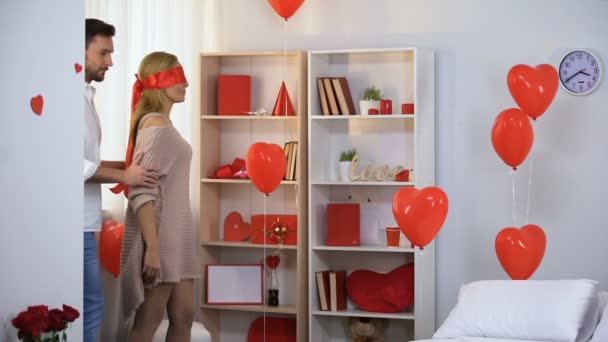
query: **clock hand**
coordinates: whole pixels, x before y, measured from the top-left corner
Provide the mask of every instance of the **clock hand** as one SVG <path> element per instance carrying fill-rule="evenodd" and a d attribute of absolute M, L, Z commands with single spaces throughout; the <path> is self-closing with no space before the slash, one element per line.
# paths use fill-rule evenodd
<path fill-rule="evenodd" d="M 583 74 L 587 76 L 591 76 L 591 75 L 583 71 L 581 71 L 581 74 Z"/>
<path fill-rule="evenodd" d="M 566 79 L 565 83 L 568 83 L 571 79 L 575 77 L 579 74 L 583 72 L 583 70 L 586 70 L 584 69 L 582 70 L 580 70 L 576 73 L 567 79 Z"/>

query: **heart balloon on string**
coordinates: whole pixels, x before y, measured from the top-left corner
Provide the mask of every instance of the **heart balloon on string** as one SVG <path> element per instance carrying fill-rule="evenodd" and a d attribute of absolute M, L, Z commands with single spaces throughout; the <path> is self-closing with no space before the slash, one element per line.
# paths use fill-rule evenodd
<path fill-rule="evenodd" d="M 500 231 L 496 238 L 495 245 L 496 254 L 502 267 L 513 280 L 526 280 L 532 276 L 539 266 L 544 256 L 546 245 L 546 237 L 543 229 L 536 225 L 528 224 L 519 229 L 511 227 L 507 227 Z"/>
<path fill-rule="evenodd" d="M 249 177 L 258 190 L 267 195 L 275 190 L 285 176 L 286 168 L 286 156 L 282 148 L 275 144 L 270 144 L 258 142 L 250 146 L 247 153 L 246 162 L 246 166 Z"/>
<path fill-rule="evenodd" d="M 508 88 L 514 100 L 523 111 L 534 120 L 543 114 L 548 108 L 554 99 L 556 95 L 559 83 L 559 75 L 555 68 L 551 65 L 547 64 L 543 64 L 532 67 L 527 65 L 519 64 L 511 68 L 507 77 Z"/>
<path fill-rule="evenodd" d="M 435 237 L 443 225 L 447 216 L 448 208 L 448 198 L 444 191 L 437 187 L 431 186 L 421 190 L 411 187 L 406 187 L 401 189 L 394 195 L 392 204 L 393 212 L 396 221 L 401 230 L 413 246 L 423 247 L 429 244 Z"/>
<path fill-rule="evenodd" d="M 534 133 L 528 117 L 519 109 L 515 108 L 511 108 L 501 112 L 496 119 L 491 134 L 491 138 L 492 144 L 496 152 L 504 162 L 515 170 L 526 158 L 531 150 L 534 138 Z"/>
<path fill-rule="evenodd" d="M 276 12 L 277 14 L 286 20 L 288 20 L 300 7 L 303 4 L 304 0 L 267 0 L 271 6 Z"/>

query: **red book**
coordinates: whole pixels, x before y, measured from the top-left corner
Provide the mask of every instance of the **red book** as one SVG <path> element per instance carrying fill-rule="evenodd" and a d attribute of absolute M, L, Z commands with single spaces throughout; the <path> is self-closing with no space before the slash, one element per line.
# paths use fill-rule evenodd
<path fill-rule="evenodd" d="M 327 240 L 326 244 L 329 246 L 360 246 L 360 207 L 359 203 L 331 203 L 327 205 Z"/>
<path fill-rule="evenodd" d="M 251 112 L 251 75 L 218 75 L 218 115 L 249 115 L 248 112 Z"/>
<path fill-rule="evenodd" d="M 330 293 L 330 311 L 339 311 L 346 310 L 347 305 L 346 296 L 346 271 L 332 271 L 329 273 Z"/>

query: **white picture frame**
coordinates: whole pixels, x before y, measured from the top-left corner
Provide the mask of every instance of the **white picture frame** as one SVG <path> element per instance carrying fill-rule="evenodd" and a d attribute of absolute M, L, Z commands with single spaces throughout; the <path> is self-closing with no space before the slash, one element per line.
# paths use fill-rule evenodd
<path fill-rule="evenodd" d="M 206 303 L 210 305 L 259 305 L 264 303 L 263 264 L 207 264 L 205 269 L 206 287 Z"/>

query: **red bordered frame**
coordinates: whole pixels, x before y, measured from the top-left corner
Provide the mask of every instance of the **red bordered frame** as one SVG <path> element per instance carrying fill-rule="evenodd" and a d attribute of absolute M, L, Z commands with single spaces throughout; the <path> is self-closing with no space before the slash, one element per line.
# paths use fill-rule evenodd
<path fill-rule="evenodd" d="M 212 305 L 259 305 L 264 303 L 264 268 L 262 264 L 206 264 L 205 268 L 206 290 L 206 303 Z"/>

